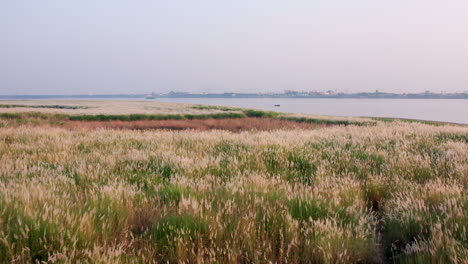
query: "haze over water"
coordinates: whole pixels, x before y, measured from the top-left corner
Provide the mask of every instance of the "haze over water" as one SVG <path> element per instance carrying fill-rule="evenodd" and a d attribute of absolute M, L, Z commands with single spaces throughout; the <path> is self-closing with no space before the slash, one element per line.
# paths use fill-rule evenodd
<path fill-rule="evenodd" d="M 0 95 L 43 94 L 86 94 L 137 93 L 179 91 L 196 92 L 277 92 L 287 90 L 318 90 L 404 92 L 444 91 L 449 92 L 468 90 L 468 0 L 400 0 L 386 1 L 364 0 L 353 1 L 337 0 L 292 0 L 224 1 L 206 0 L 156 1 L 92 0 L 70 1 L 46 0 L 39 1 L 19 0 L 2 0 L 0 6 Z"/>

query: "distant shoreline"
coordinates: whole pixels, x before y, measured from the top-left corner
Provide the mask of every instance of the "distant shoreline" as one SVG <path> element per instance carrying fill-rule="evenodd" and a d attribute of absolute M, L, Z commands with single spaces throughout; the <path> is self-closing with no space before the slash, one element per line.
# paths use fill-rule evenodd
<path fill-rule="evenodd" d="M 174 94 L 149 96 L 142 94 L 113 94 L 91 95 L 0 95 L 0 100 L 19 100 L 42 99 L 145 99 L 150 100 L 162 98 L 212 98 L 235 99 L 317 99 L 468 99 L 468 93 L 460 94 L 382 94 L 369 93 L 365 95 L 361 94 L 349 94 L 327 95 L 308 95 L 266 94 L 185 94 L 181 94 Z"/>

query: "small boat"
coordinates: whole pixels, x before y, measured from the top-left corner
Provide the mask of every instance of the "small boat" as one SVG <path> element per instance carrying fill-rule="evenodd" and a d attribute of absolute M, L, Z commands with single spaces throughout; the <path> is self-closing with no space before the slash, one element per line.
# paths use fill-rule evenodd
<path fill-rule="evenodd" d="M 276 107 L 280 107 L 280 105 L 278 104 L 273 105 Z"/>

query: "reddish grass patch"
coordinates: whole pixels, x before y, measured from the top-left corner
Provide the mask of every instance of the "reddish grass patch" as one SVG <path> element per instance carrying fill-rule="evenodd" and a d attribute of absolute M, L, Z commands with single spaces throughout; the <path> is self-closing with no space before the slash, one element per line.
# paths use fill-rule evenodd
<path fill-rule="evenodd" d="M 96 129 L 100 128 L 113 129 L 124 129 L 143 130 L 156 129 L 179 130 L 185 130 L 190 129 L 203 131 L 216 129 L 236 132 L 248 130 L 268 130 L 291 129 L 309 129 L 318 127 L 318 125 L 304 123 L 300 123 L 292 121 L 264 118 L 240 118 L 238 119 L 215 119 L 193 120 L 152 120 L 130 121 L 68 121 L 60 125 L 66 128 L 75 129 Z"/>

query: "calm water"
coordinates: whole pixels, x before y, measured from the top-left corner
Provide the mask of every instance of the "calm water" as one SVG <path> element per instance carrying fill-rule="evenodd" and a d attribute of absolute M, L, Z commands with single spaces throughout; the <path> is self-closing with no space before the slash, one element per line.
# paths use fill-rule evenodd
<path fill-rule="evenodd" d="M 384 117 L 393 117 L 437 121 L 451 122 L 468 124 L 468 100 L 462 99 L 284 99 L 280 98 L 276 99 L 269 98 L 253 99 L 209 98 L 158 98 L 153 101 L 168 102 L 175 102 L 197 104 L 204 104 L 254 108 L 284 112 L 295 113 L 342 116 L 361 116 Z M 277 103 L 281 107 L 274 107 Z"/>

